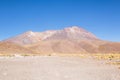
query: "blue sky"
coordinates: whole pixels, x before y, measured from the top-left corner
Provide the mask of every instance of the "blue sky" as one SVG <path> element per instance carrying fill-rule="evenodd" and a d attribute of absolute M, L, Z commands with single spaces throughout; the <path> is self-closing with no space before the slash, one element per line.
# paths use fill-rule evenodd
<path fill-rule="evenodd" d="M 34 31 L 38 31 L 53 30 L 62 29 L 65 27 L 73 26 L 75 25 L 80 26 L 93 33 L 99 38 L 105 40 L 113 41 L 117 41 L 120 42 L 120 0 L 0 0 L 0 40 L 1 40 L 17 35 L 30 30 Z"/>

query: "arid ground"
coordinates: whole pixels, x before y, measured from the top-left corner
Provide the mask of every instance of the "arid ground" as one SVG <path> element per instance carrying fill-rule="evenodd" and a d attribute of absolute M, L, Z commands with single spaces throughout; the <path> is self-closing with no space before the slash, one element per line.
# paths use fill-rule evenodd
<path fill-rule="evenodd" d="M 35 57 L 30 56 L 28 57 L 12 57 L 8 58 L 2 57 L 0 59 L 0 80 L 120 80 L 120 71 L 119 67 L 114 65 L 106 64 L 107 61 L 101 60 L 95 60 L 90 58 L 86 59 L 77 57 L 61 57 L 53 56 L 47 57 L 43 56 Z"/>

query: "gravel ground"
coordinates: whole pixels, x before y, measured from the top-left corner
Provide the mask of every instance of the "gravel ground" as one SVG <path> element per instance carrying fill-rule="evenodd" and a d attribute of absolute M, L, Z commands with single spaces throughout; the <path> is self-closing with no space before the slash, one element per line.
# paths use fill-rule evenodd
<path fill-rule="evenodd" d="M 100 61 L 91 59 L 83 59 L 76 57 L 20 57 L 6 58 L 2 58 L 1 56 L 0 61 L 0 80 L 120 80 L 120 68 L 119 70 L 116 66 L 104 64 L 106 63 L 104 61 Z"/>

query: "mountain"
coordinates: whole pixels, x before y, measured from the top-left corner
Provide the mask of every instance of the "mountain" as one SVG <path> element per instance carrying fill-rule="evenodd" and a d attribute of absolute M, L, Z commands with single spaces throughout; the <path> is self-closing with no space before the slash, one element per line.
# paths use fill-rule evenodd
<path fill-rule="evenodd" d="M 65 28 L 62 30 L 51 30 L 43 32 L 35 32 L 29 31 L 14 37 L 1 41 L 2 44 L 13 44 L 15 45 L 11 45 L 11 49 L 13 47 L 12 51 L 13 50 L 14 51 L 14 47 L 12 46 L 18 46 L 16 48 L 18 49 L 18 53 L 20 53 L 19 51 L 20 49 L 24 51 L 30 51 L 30 53 L 44 53 L 42 54 L 49 53 L 120 53 L 120 43 L 114 42 L 104 41 L 98 38 L 93 34 L 84 29 L 77 26 L 73 26 L 71 27 Z M 2 47 L 4 46 L 7 47 L 7 45 L 2 45 Z M 1 46 L 0 44 L 0 47 L 2 50 Z M 9 52 L 8 48 L 7 49 Z"/>
<path fill-rule="evenodd" d="M 49 31 L 41 32 L 35 32 L 29 31 L 15 37 L 14 37 L 3 41 L 7 42 L 11 42 L 23 45 L 32 44 L 42 41 L 55 40 L 66 40 L 64 39 L 69 40 L 97 40 L 97 37 L 91 33 L 81 28 L 74 26 L 72 27 L 66 28 L 62 30 L 58 30 L 54 31 L 55 30 L 51 31 L 53 30 Z"/>

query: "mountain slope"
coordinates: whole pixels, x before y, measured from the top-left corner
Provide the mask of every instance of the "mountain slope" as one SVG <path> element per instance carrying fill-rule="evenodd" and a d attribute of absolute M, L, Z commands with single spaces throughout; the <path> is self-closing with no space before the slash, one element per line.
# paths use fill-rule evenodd
<path fill-rule="evenodd" d="M 31 44 L 37 42 L 38 42 L 42 39 L 41 38 L 31 31 L 27 31 L 29 32 L 26 32 L 22 34 L 8 39 L 3 41 L 4 42 L 9 42 L 22 45 Z"/>
<path fill-rule="evenodd" d="M 0 42 L 0 54 L 26 54 L 30 53 L 28 54 L 35 53 L 29 49 L 19 45 L 7 42 Z"/>

